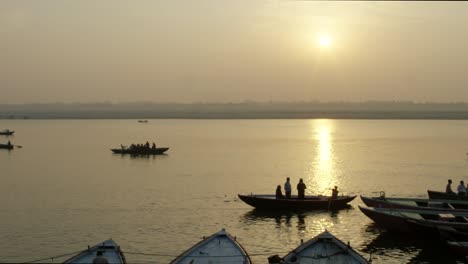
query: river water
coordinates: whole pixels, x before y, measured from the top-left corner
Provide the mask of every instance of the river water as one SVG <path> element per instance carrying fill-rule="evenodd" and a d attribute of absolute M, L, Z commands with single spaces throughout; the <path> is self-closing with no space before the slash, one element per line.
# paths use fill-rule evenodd
<path fill-rule="evenodd" d="M 457 183 L 461 180 L 468 181 L 468 121 L 428 120 L 301 120 L 151 120 L 147 123 L 139 123 L 135 120 L 0 120 L 0 130 L 8 128 L 16 131 L 13 137 L 0 136 L 0 143 L 11 142 L 22 147 L 12 151 L 0 150 L 0 235 L 0 262 L 17 262 L 32 261 L 77 251 L 111 238 L 121 245 L 129 263 L 167 263 L 202 238 L 225 228 L 243 245 L 255 263 L 267 263 L 267 257 L 276 254 L 283 255 L 298 246 L 301 239 L 308 240 L 326 229 L 367 257 L 371 255 L 374 263 L 455 263 L 459 261 L 436 241 L 426 241 L 414 237 L 392 235 L 380 229 L 357 208 L 364 204 L 358 198 L 351 203 L 351 208 L 336 212 L 276 213 L 257 212 L 237 198 L 238 193 L 273 193 L 276 187 L 290 177 L 293 187 L 302 177 L 308 187 L 305 194 L 330 194 L 330 188 L 337 184 L 342 194 L 374 195 L 383 190 L 389 196 L 426 197 L 426 189 L 444 190 L 448 177 Z M 151 157 L 134 157 L 112 154 L 109 148 L 147 142 L 170 148 L 166 155 Z M 53 258 L 44 262 L 59 262 L 64 258 Z"/>

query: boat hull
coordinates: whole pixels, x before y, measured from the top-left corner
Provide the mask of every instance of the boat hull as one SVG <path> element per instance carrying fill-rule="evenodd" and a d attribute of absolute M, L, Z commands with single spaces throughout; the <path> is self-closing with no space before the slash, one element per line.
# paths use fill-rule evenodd
<path fill-rule="evenodd" d="M 299 264 L 304 263 L 318 263 L 337 263 L 360 264 L 366 264 L 371 263 L 354 250 L 352 249 L 350 245 L 344 243 L 329 232 L 326 231 L 304 243 L 283 257 L 284 263 L 295 263 Z"/>
<path fill-rule="evenodd" d="M 151 149 L 134 150 L 128 149 L 111 149 L 112 152 L 116 154 L 120 154 L 139 155 L 162 155 L 170 148 L 159 148 L 153 149 L 149 148 Z"/>
<path fill-rule="evenodd" d="M 207 238 L 204 239 L 190 248 L 175 259 L 169 264 L 181 264 L 206 263 L 219 264 L 223 263 L 230 264 L 251 264 L 250 258 L 244 249 L 236 240 L 237 239 L 233 237 L 223 229 Z"/>
<path fill-rule="evenodd" d="M 356 196 L 340 196 L 336 199 L 330 199 L 330 197 L 324 196 L 308 196 L 304 199 L 297 199 L 297 197 L 293 197 L 290 199 L 276 199 L 274 195 L 244 195 L 238 194 L 238 197 L 247 204 L 260 210 L 334 210 L 349 207 L 348 203 L 352 201 Z"/>
<path fill-rule="evenodd" d="M 14 148 L 14 145 L 2 144 L 0 144 L 0 149 L 4 149 L 11 150 Z"/>
<path fill-rule="evenodd" d="M 428 195 L 430 199 L 449 200 L 463 200 L 468 201 L 468 196 L 464 196 L 455 194 L 451 194 L 443 192 L 428 190 Z"/>
<path fill-rule="evenodd" d="M 3 135 L 8 136 L 13 135 L 14 131 L 7 131 L 9 132 L 2 131 L 4 132 L 0 132 L 0 135 Z"/>
<path fill-rule="evenodd" d="M 433 210 L 451 212 L 468 212 L 468 201 L 456 200 L 439 200 L 429 199 L 407 198 L 392 198 L 370 197 L 360 196 L 361 200 L 369 207 L 384 208 L 407 209 L 422 210 Z"/>
<path fill-rule="evenodd" d="M 459 231 L 466 230 L 468 231 L 468 212 L 453 212 L 447 213 L 446 211 L 426 210 L 395 209 L 383 208 L 366 208 L 359 206 L 360 210 L 377 224 L 391 231 L 402 232 L 413 232 L 429 236 L 434 235 L 433 237 L 439 238 L 437 228 L 438 226 L 451 227 Z M 443 219 L 447 217 L 452 217 L 449 219 Z"/>
<path fill-rule="evenodd" d="M 447 245 L 450 250 L 455 253 L 461 256 L 468 256 L 468 242 L 463 242 L 447 241 Z"/>
<path fill-rule="evenodd" d="M 372 220 L 378 225 L 387 229 L 394 232 L 411 232 L 411 228 L 408 225 L 404 218 L 397 216 L 380 213 L 377 211 L 359 206 L 359 209 L 368 217 Z"/>
<path fill-rule="evenodd" d="M 96 258 L 98 252 L 102 252 L 102 257 L 106 259 L 108 263 L 117 264 L 125 264 L 126 262 L 125 256 L 118 245 L 112 240 L 107 240 L 99 244 L 89 248 L 70 258 L 63 262 L 63 263 L 67 264 L 72 263 L 79 264 L 79 263 L 83 264 L 87 263 L 88 264 L 93 263 L 94 258 Z"/>

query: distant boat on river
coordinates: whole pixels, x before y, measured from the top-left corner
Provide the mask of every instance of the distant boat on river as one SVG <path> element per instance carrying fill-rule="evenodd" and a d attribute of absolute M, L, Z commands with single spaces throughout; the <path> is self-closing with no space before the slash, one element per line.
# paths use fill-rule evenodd
<path fill-rule="evenodd" d="M 275 195 L 269 194 L 256 194 L 244 195 L 238 194 L 238 196 L 241 200 L 257 209 L 264 210 L 316 210 L 325 209 L 334 210 L 338 209 L 345 208 L 350 205 L 347 204 L 352 201 L 356 196 L 339 196 L 335 199 L 331 199 L 331 196 L 305 196 L 305 199 L 299 199 L 294 195 L 289 199 L 283 198 L 277 199 Z"/>
<path fill-rule="evenodd" d="M 0 149 L 5 149 L 12 150 L 14 147 L 14 145 L 10 144 L 0 144 Z"/>
<path fill-rule="evenodd" d="M 169 264 L 184 264 L 207 263 L 244 264 L 251 264 L 250 258 L 242 246 L 237 242 L 235 237 L 233 237 L 223 229 L 222 230 L 201 241 L 183 253 Z"/>
<path fill-rule="evenodd" d="M 91 264 L 98 255 L 107 260 L 107 263 L 118 264 L 125 264 L 126 260 L 124 254 L 121 250 L 119 246 L 111 239 L 110 239 L 92 247 L 89 247 L 85 250 L 63 262 L 64 264 L 73 263 L 87 263 Z"/>
<path fill-rule="evenodd" d="M 276 264 L 283 263 L 300 264 L 304 263 L 311 264 L 335 264 L 339 263 L 356 264 L 367 264 L 371 262 L 368 261 L 357 252 L 351 248 L 350 243 L 346 244 L 327 231 L 324 232 L 304 243 L 303 243 L 298 247 L 285 256 L 278 262 L 273 261 L 269 258 L 269 263 Z"/>
<path fill-rule="evenodd" d="M 0 131 L 0 135 L 7 135 L 5 136 L 14 135 L 12 134 L 16 131 L 10 131 L 9 129 L 5 129 L 7 130 Z"/>
<path fill-rule="evenodd" d="M 166 151 L 170 149 L 168 147 L 164 147 L 162 148 L 157 148 L 137 149 L 125 148 L 115 149 L 111 149 L 112 152 L 117 154 L 121 154 L 140 155 L 160 155 L 165 154 Z"/>
<path fill-rule="evenodd" d="M 138 120 L 139 123 L 148 123 L 148 120 Z"/>

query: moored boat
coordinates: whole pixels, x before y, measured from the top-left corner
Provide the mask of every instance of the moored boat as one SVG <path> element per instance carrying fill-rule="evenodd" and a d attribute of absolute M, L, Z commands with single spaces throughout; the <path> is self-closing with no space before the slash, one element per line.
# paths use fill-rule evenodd
<path fill-rule="evenodd" d="M 122 154 L 141 155 L 160 155 L 165 154 L 166 151 L 170 149 L 167 147 L 163 147 L 165 148 L 147 148 L 137 149 L 125 148 L 115 149 L 111 149 L 112 152 L 118 154 Z"/>
<path fill-rule="evenodd" d="M 5 136 L 14 135 L 12 134 L 16 131 L 11 131 L 7 129 L 6 130 L 0 131 L 0 135 L 7 135 Z"/>
<path fill-rule="evenodd" d="M 121 250 L 119 246 L 111 239 L 105 241 L 87 249 L 63 262 L 64 263 L 88 264 L 92 264 L 95 259 L 99 258 L 103 261 L 107 260 L 107 263 L 116 264 L 125 264 L 126 260 L 124 254 Z M 102 261 L 98 263 L 103 263 Z"/>
<path fill-rule="evenodd" d="M 171 262 L 171 264 L 190 264 L 197 263 L 230 264 L 251 264 L 250 258 L 242 246 L 237 242 L 235 237 L 233 237 L 223 229 L 222 230 L 204 239 L 183 253 Z"/>
<path fill-rule="evenodd" d="M 429 230 L 438 226 L 450 226 L 459 229 L 468 230 L 468 212 L 451 212 L 435 210 L 421 210 L 403 209 L 364 207 L 359 206 L 360 210 L 377 224 L 391 231 L 404 232 L 411 232 L 416 231 L 420 233 L 424 230 Z"/>
<path fill-rule="evenodd" d="M 0 149 L 5 149 L 12 150 L 14 147 L 14 145 L 10 144 L 0 144 Z"/>
<path fill-rule="evenodd" d="M 289 199 L 283 198 L 277 199 L 275 195 L 265 194 L 256 194 L 244 195 L 238 194 L 239 198 L 246 203 L 260 210 L 329 210 L 333 210 L 345 208 L 349 206 L 348 203 L 352 201 L 356 196 L 339 196 L 335 199 L 333 199 L 329 196 L 305 196 L 305 199 L 298 199 L 297 196 L 293 196 Z"/>
<path fill-rule="evenodd" d="M 282 263 L 299 264 L 303 263 L 312 264 L 343 263 L 352 264 L 364 264 L 371 263 L 358 253 L 350 246 L 349 241 L 347 245 L 327 231 L 324 232 L 297 247 L 281 259 L 280 262 L 269 262 L 272 263 Z"/>
<path fill-rule="evenodd" d="M 408 209 L 426 210 L 453 211 L 468 211 L 468 201 L 458 200 L 437 200 L 433 199 L 411 198 L 397 198 L 381 196 L 379 197 L 367 197 L 361 195 L 360 198 L 367 206 L 372 207 L 385 208 Z"/>
<path fill-rule="evenodd" d="M 468 242 L 454 241 L 447 241 L 447 245 L 450 250 L 455 253 L 462 256 L 468 256 Z"/>
<path fill-rule="evenodd" d="M 436 191 L 430 190 L 427 191 L 429 198 L 429 199 L 448 200 L 463 200 L 468 201 L 468 196 L 462 195 L 453 194 L 449 193 Z"/>

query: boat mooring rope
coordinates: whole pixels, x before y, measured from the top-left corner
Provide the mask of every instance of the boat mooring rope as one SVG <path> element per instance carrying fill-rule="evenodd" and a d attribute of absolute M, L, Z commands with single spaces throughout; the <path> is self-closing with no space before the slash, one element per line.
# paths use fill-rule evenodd
<path fill-rule="evenodd" d="M 69 253 L 64 254 L 56 256 L 54 256 L 46 258 L 29 261 L 25 261 L 21 263 L 32 263 L 44 261 L 48 260 L 52 260 L 53 261 L 55 259 L 71 255 L 78 254 L 87 250 L 80 250 L 80 251 Z"/>
<path fill-rule="evenodd" d="M 20 263 L 33 263 L 45 261 L 49 260 L 54 261 L 54 259 L 58 259 L 64 257 L 72 255 L 75 255 L 83 252 L 87 250 L 80 250 L 80 251 L 68 253 L 50 257 L 39 259 L 27 261 L 23 261 Z M 180 256 L 180 254 L 172 254 L 154 253 L 136 252 L 132 252 L 124 251 L 123 253 L 126 255 L 141 255 L 146 256 L 167 257 L 172 257 L 174 258 Z M 274 253 L 260 253 L 250 254 L 250 253 L 247 255 L 252 256 L 270 256 Z M 231 256 L 208 256 L 210 257 L 227 257 L 225 258 L 234 257 L 240 257 L 245 255 L 233 255 Z M 289 253 L 289 251 L 287 252 L 277 252 L 277 254 L 285 254 Z M 0 263 L 12 263 L 9 261 L 0 261 Z M 189 256 L 192 257 L 198 257 L 202 258 L 207 256 Z"/>

